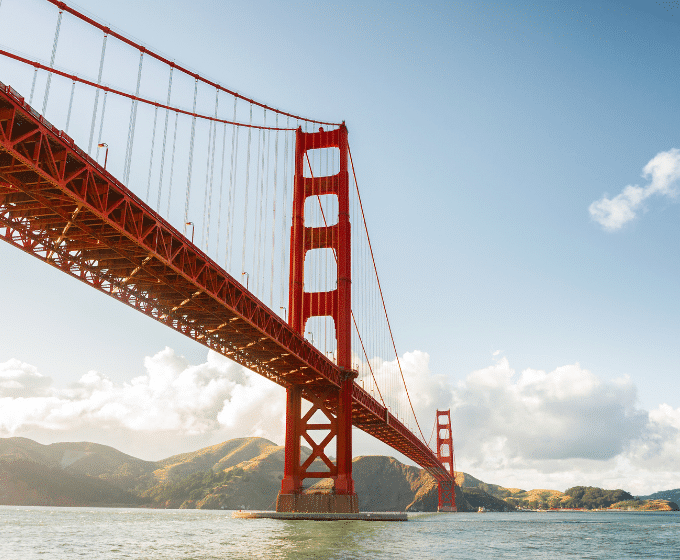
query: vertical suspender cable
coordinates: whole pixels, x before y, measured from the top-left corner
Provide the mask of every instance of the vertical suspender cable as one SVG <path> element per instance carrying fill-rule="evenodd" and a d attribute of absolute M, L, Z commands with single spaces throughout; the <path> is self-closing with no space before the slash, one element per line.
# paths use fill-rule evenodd
<path fill-rule="evenodd" d="M 275 136 L 274 161 L 275 162 L 274 171 L 274 182 L 273 205 L 272 234 L 271 262 L 270 281 L 270 308 L 273 308 L 273 297 L 274 277 L 275 259 L 276 237 L 276 220 L 277 198 L 278 153 L 279 139 L 279 131 L 275 131 Z M 275 122 L 275 127 L 279 129 L 279 124 L 278 120 L 279 116 L 277 112 Z M 281 278 L 280 282 L 284 282 L 284 278 Z"/>
<path fill-rule="evenodd" d="M 138 100 L 132 100 L 129 127 L 123 178 L 123 184 L 128 185 L 131 167 L 131 162 L 136 123 L 136 119 L 138 103 Z M 144 51 L 140 51 L 140 59 L 138 67 L 138 72 L 135 96 L 139 96 L 140 87 L 141 83 L 142 69 L 144 57 Z"/>
<path fill-rule="evenodd" d="M 281 287 L 281 303 L 286 305 L 285 295 L 286 273 L 286 245 L 287 234 L 286 230 L 288 193 L 287 195 L 288 185 L 288 148 L 290 132 L 286 130 L 284 141 L 283 185 L 283 207 L 282 228 L 281 251 L 281 279 L 280 283 Z M 286 127 L 290 129 L 290 117 L 287 117 Z M 288 310 L 288 315 L 290 314 L 290 310 Z"/>
<path fill-rule="evenodd" d="M 221 229 L 222 202 L 223 198 L 224 167 L 226 152 L 226 135 L 227 125 L 225 121 L 223 125 L 222 146 L 222 156 L 221 163 L 220 182 L 219 197 L 218 210 L 217 233 L 216 237 L 217 241 L 216 258 L 216 262 L 219 258 L 219 244 Z"/>
<path fill-rule="evenodd" d="M 97 88 L 95 92 L 95 97 L 92 121 L 87 153 L 91 154 L 97 113 L 99 96 L 99 88 Z M 108 33 L 105 32 L 103 40 L 97 84 L 99 85 L 101 82 L 106 48 Z"/>
<path fill-rule="evenodd" d="M 261 168 L 258 172 L 259 180 L 259 203 L 257 210 L 259 209 L 259 215 L 256 230 L 257 242 L 257 251 L 253 253 L 257 263 L 256 280 L 257 292 L 258 296 L 261 295 L 260 289 L 262 284 L 260 283 L 261 275 L 262 261 L 263 213 L 265 178 L 265 161 L 266 141 L 266 131 L 261 129 Z M 264 124 L 266 127 L 266 110 L 264 116 Z"/>
<path fill-rule="evenodd" d="M 258 128 L 258 150 L 256 160 L 256 172 L 255 191 L 256 195 L 255 208 L 255 224 L 253 240 L 253 264 L 250 276 L 254 275 L 254 293 L 259 295 L 259 238 L 261 218 L 261 200 L 260 195 L 261 191 L 260 184 L 260 154 L 263 158 L 262 144 L 263 132 L 261 128 Z M 266 125 L 266 109 L 264 112 L 264 121 Z M 258 214 L 258 208 L 260 211 Z"/>
<path fill-rule="evenodd" d="M 171 160 L 170 173 L 168 195 L 168 202 L 166 216 L 168 220 L 170 215 L 171 201 L 171 197 L 173 178 L 176 144 L 178 123 L 179 113 L 175 111 L 175 121 L 173 143 L 172 153 Z"/>
<path fill-rule="evenodd" d="M 189 206 L 190 200 L 191 181 L 192 175 L 193 156 L 195 136 L 196 114 L 197 93 L 198 85 L 198 79 L 195 77 L 195 84 L 193 104 L 190 143 L 189 157 L 187 179 L 186 197 L 185 201 L 184 226 L 185 236 L 186 234 L 186 225 L 188 221 Z"/>
<path fill-rule="evenodd" d="M 235 127 L 233 132 L 236 133 L 234 158 L 233 163 L 233 174 L 234 182 L 230 187 L 231 192 L 230 196 L 232 201 L 232 206 L 230 214 L 229 235 L 230 241 L 229 245 L 230 255 L 230 266 L 233 266 L 231 262 L 235 253 L 235 244 L 234 229 L 236 209 L 235 200 L 236 202 L 235 184 L 238 173 L 240 131 L 241 131 L 240 127 Z"/>
<path fill-rule="evenodd" d="M 208 203 L 207 225 L 206 236 L 206 254 L 209 248 L 210 231 L 211 213 L 213 193 L 215 157 L 217 121 L 213 125 L 212 145 L 210 169 L 210 189 Z M 218 100 L 219 90 L 216 90 L 216 97 L 215 118 L 217 118 L 218 112 Z"/>
<path fill-rule="evenodd" d="M 61 23 L 63 14 L 63 10 L 60 9 L 59 11 L 56 29 L 54 39 L 51 56 L 50 63 L 50 68 L 53 68 L 55 60 L 58 40 L 59 38 Z M 45 114 L 48 101 L 50 87 L 51 83 L 52 73 L 48 72 L 45 92 L 42 110 L 43 117 Z"/>
<path fill-rule="evenodd" d="M 29 99 L 29 105 L 32 105 L 35 88 L 38 70 L 37 66 L 34 69 L 34 73 L 32 81 L 32 85 L 30 94 Z"/>
<path fill-rule="evenodd" d="M 166 109 L 163 140 L 162 146 L 158 192 L 156 210 L 160 212 L 161 197 L 164 171 L 164 164 L 166 148 L 166 144 L 170 110 Z M 169 106 L 171 97 L 172 83 L 174 66 L 170 66 L 170 72 L 168 90 L 166 105 Z"/>
<path fill-rule="evenodd" d="M 201 246 L 205 251 L 206 231 L 206 223 L 207 205 L 209 185 L 210 163 L 210 157 L 213 127 L 214 123 L 213 121 L 209 121 L 209 123 L 207 153 L 206 172 L 206 176 L 204 184 L 204 200 L 201 230 Z"/>
<path fill-rule="evenodd" d="M 250 161 L 251 149 L 252 129 L 249 125 L 248 131 L 248 141 L 246 165 L 245 197 L 243 228 L 243 238 L 242 261 L 242 273 L 248 272 L 245 269 L 246 247 L 246 233 L 247 229 L 248 207 L 249 176 L 250 174 Z M 252 125 L 252 102 L 250 105 L 250 111 L 249 124 Z"/>
<path fill-rule="evenodd" d="M 234 186 L 236 162 L 236 158 L 239 128 L 234 125 L 232 127 L 232 140 L 230 166 L 229 191 L 228 201 L 225 249 L 225 268 L 228 272 L 231 268 L 231 257 L 234 251 L 232 250 L 233 240 L 234 195 Z M 234 101 L 233 122 L 236 122 L 237 106 L 238 97 L 234 97 Z"/>
<path fill-rule="evenodd" d="M 209 249 L 210 223 L 213 187 L 216 134 L 217 122 L 211 120 L 209 130 L 208 154 L 206 172 L 206 197 L 204 200 L 204 228 L 203 232 L 204 240 L 204 249 L 207 253 Z M 216 89 L 216 96 L 214 118 L 217 119 L 219 98 L 219 89 Z M 207 203 L 207 216 L 206 213 L 206 201 Z"/>
<path fill-rule="evenodd" d="M 158 104 L 155 105 L 154 114 L 153 129 L 151 146 L 150 155 L 150 160 L 149 165 L 147 186 L 146 197 L 146 202 L 149 202 L 150 191 L 150 187 L 152 171 L 154 151 L 156 132 L 157 124 Z"/>
<path fill-rule="evenodd" d="M 64 129 L 66 133 L 68 133 L 70 122 L 72 110 L 74 95 L 76 82 L 74 81 L 73 80 L 71 91 L 69 104 L 66 123 L 65 129 Z"/>
<path fill-rule="evenodd" d="M 102 112 L 99 131 L 98 138 L 98 142 L 95 159 L 98 159 L 100 148 L 102 141 L 103 129 L 105 116 L 107 97 L 108 92 L 105 91 L 104 95 L 104 99 L 102 105 Z"/>
<path fill-rule="evenodd" d="M 269 192 L 269 179 L 270 163 L 271 141 L 271 130 L 266 130 L 267 138 L 267 150 L 266 173 L 266 183 L 264 213 L 265 218 L 264 227 L 264 233 L 262 241 L 263 249 L 262 277 L 263 281 L 262 283 L 263 295 L 264 291 L 266 278 L 266 268 L 265 264 L 267 261 L 266 257 L 268 225 L 268 218 L 269 214 L 268 210 Z M 270 287 L 273 280 L 271 278 Z M 270 300 L 270 308 L 272 304 Z"/>

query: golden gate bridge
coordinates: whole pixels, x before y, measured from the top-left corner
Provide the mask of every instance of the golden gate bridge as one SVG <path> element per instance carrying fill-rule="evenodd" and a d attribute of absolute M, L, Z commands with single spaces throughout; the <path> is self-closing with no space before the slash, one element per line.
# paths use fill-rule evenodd
<path fill-rule="evenodd" d="M 352 477 L 352 425 L 381 440 L 427 470 L 439 484 L 439 510 L 455 511 L 455 474 L 450 413 L 437 410 L 435 451 L 420 429 L 402 371 L 379 280 L 344 122 L 323 122 L 274 108 L 220 85 L 57 0 L 35 0 L 34 4 L 0 0 L 0 28 L 15 25 L 39 2 L 43 19 L 53 28 L 49 41 L 21 42 L 21 38 L 4 32 L 21 46 L 0 45 L 0 78 L 12 84 L 0 83 L 0 237 L 8 243 L 285 387 L 287 401 L 284 475 L 276 511 L 358 512 L 358 501 Z M 304 480 L 332 478 L 335 486 L 323 499 L 305 492 Z M 310 446 L 312 453 L 302 462 L 302 444 Z"/>

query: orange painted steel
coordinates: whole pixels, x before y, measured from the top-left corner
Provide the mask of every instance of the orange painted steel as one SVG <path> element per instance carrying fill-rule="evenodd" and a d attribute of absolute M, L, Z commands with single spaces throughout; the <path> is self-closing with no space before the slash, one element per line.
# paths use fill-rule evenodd
<path fill-rule="evenodd" d="M 454 459 L 450 410 L 441 411 L 437 410 L 436 415 L 437 445 L 437 456 L 443 465 L 451 475 L 450 480 L 438 480 L 438 511 L 457 512 L 455 496 L 455 482 Z"/>
<path fill-rule="evenodd" d="M 296 132 L 295 171 L 290 252 L 289 307 L 288 317 L 290 326 L 298 333 L 304 334 L 307 321 L 310 317 L 329 316 L 334 321 L 337 344 L 337 361 L 342 379 L 339 390 L 330 390 L 321 399 L 313 394 L 306 394 L 306 386 L 290 385 L 287 390 L 286 431 L 284 475 L 276 511 L 284 511 L 294 506 L 295 500 L 291 496 L 302 492 L 305 478 L 332 478 L 334 482 L 334 495 L 353 496 L 349 501 L 357 512 L 358 508 L 352 475 L 352 391 L 357 372 L 351 370 L 351 228 L 349 218 L 349 187 L 347 130 L 344 124 L 335 130 L 304 133 L 300 127 Z M 338 282 L 335 290 L 320 292 L 305 292 L 304 287 L 304 267 L 306 252 L 317 249 L 331 249 L 335 255 Z M 307 197 L 333 194 L 338 200 L 338 219 L 336 225 L 320 227 L 306 227 L 304 210 Z M 304 163 L 308 150 L 338 148 L 340 155 L 340 170 L 334 176 L 304 177 Z M 303 438 L 312 449 L 311 455 L 301 465 L 300 448 Z M 336 463 L 332 462 L 324 450 L 336 438 Z M 303 396 L 312 402 L 312 408 L 302 417 L 300 401 Z M 325 464 L 327 471 L 309 471 L 316 458 Z M 329 423 L 309 423 L 317 411 L 322 413 Z M 326 431 L 325 437 L 317 444 L 309 432 Z M 342 499 L 343 507 L 348 500 Z"/>
<path fill-rule="evenodd" d="M 16 91 L 0 82 L 0 238 L 14 246 L 283 386 L 303 385 L 306 394 L 325 401 L 328 393 L 340 390 L 346 371 L 332 362 L 165 220 L 93 160 L 68 137 L 31 108 Z M 429 471 L 439 482 L 452 478 L 429 448 L 359 385 L 351 383 L 351 424 L 389 445 Z"/>

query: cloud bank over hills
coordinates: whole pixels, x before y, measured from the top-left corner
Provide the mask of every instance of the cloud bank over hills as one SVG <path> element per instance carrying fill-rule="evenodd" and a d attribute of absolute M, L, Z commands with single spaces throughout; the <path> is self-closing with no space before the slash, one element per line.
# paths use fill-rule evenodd
<path fill-rule="evenodd" d="M 613 488 L 622 487 L 641 494 L 673 486 L 677 481 L 677 462 L 680 457 L 680 411 L 664 404 L 649 412 L 638 407 L 636 386 L 626 377 L 606 381 L 575 363 L 548 372 L 530 369 L 516 373 L 506 357 L 496 356 L 492 365 L 473 372 L 456 385 L 429 371 L 429 355 L 416 351 L 403 355 L 402 368 L 423 430 L 429 432 L 436 409 L 451 409 L 458 469 L 474 471 L 479 476 L 513 487 L 566 487 L 583 484 Z M 257 436 L 283 443 L 285 420 L 285 389 L 210 351 L 205 362 L 194 366 L 168 348 L 145 360 L 146 374 L 119 384 L 92 370 L 66 389 L 53 386 L 52 379 L 32 366 L 15 359 L 0 364 L 0 437 L 23 435 L 43 442 L 89 440 L 113 446 L 145 459 L 153 459 L 238 437 Z M 356 430 L 355 454 L 387 452 L 378 442 Z"/>
<path fill-rule="evenodd" d="M 67 439 L 88 439 L 118 447 L 136 455 L 151 459 L 247 434 L 281 441 L 284 432 L 285 392 L 282 388 L 213 352 L 209 352 L 205 362 L 197 365 L 190 364 L 168 347 L 145 360 L 146 374 L 119 385 L 96 371 L 89 371 L 67 389 L 54 387 L 49 377 L 43 375 L 32 366 L 14 359 L 0 365 L 0 436 L 32 434 L 39 439 L 51 442 Z"/>

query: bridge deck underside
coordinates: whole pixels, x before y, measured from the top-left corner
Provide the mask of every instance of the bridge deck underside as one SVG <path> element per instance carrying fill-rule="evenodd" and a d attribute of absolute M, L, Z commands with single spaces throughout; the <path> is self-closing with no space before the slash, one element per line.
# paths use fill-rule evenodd
<path fill-rule="evenodd" d="M 0 238 L 72 276 L 283 386 L 301 384 L 307 397 L 323 397 L 333 409 L 342 374 L 340 369 L 168 223 L 89 157 L 66 136 L 29 107 L 17 93 L 0 83 Z M 432 451 L 370 395 L 354 383 L 352 419 L 354 425 L 389 445 L 425 468 L 438 480 L 451 479 Z"/>

